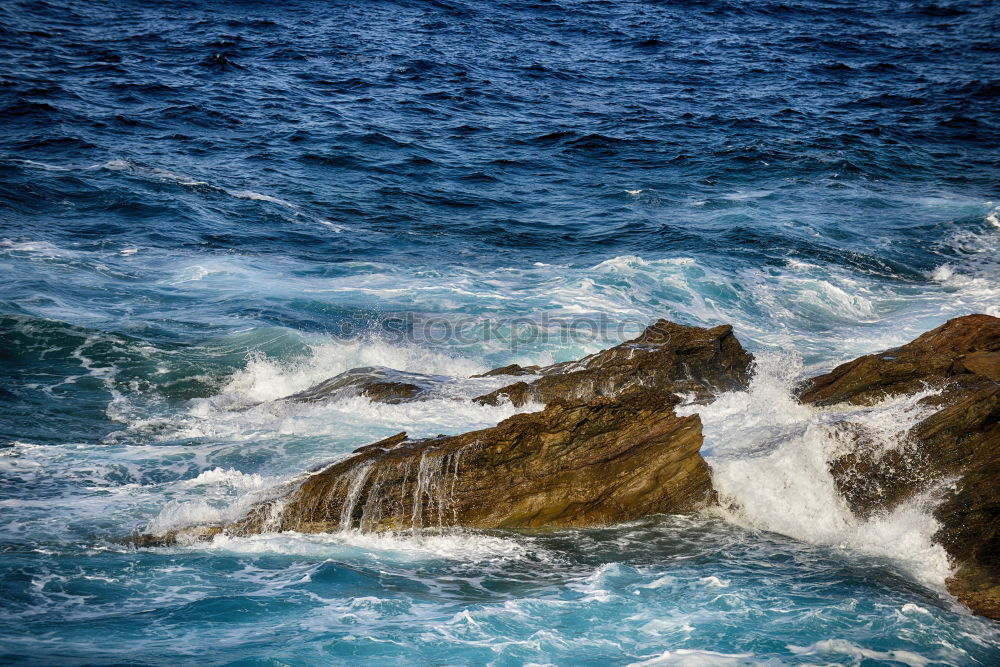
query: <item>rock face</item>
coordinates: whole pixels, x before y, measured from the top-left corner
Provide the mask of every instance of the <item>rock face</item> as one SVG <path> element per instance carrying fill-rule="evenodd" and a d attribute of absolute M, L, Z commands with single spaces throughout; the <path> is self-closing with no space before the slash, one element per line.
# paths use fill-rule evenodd
<path fill-rule="evenodd" d="M 357 455 L 309 475 L 284 498 L 256 507 L 246 518 L 226 528 L 228 534 L 244 534 L 268 531 L 332 532 L 345 529 L 382 530 L 458 525 L 480 528 L 528 528 L 602 524 L 628 520 L 654 513 L 688 511 L 706 500 L 710 490 L 709 470 L 699 453 L 702 440 L 699 417 L 677 417 L 672 408 L 678 399 L 658 391 L 642 390 L 618 400 L 599 398 L 587 403 L 553 402 L 541 412 L 515 415 L 493 427 L 456 436 L 410 441 L 403 433 L 357 450 Z"/>
<path fill-rule="evenodd" d="M 823 405 L 838 403 L 873 404 L 888 396 L 914 393 L 930 387 L 941 391 L 921 402 L 934 412 L 910 429 L 907 447 L 883 452 L 859 439 L 851 451 L 833 462 L 832 471 L 842 493 L 859 516 L 888 509 L 936 484 L 950 486 L 935 513 L 942 527 L 935 538 L 949 553 L 959 569 L 947 584 L 954 595 L 976 612 L 1000 620 L 1000 319 L 985 315 L 972 315 L 951 320 L 902 347 L 856 359 L 808 382 L 799 395 L 802 401 Z"/>
<path fill-rule="evenodd" d="M 255 506 L 244 518 L 226 526 L 199 526 L 166 536 L 141 536 L 135 542 L 143 546 L 210 537 L 220 532 L 239 535 L 268 531 L 330 532 L 346 529 L 387 530 L 456 525 L 480 528 L 529 528 L 594 525 L 626 521 L 652 514 L 686 512 L 706 503 L 711 495 L 709 469 L 699 452 L 702 443 L 701 422 L 697 415 L 681 417 L 674 412 L 679 393 L 692 393 L 704 399 L 713 391 L 747 387 L 752 359 L 725 325 L 708 330 L 659 320 L 636 339 L 580 360 L 537 369 L 509 366 L 490 373 L 508 375 L 527 373 L 543 376 L 524 386 L 523 399 L 547 402 L 543 411 L 515 415 L 488 429 L 447 437 L 410 441 L 404 433 L 356 450 L 355 455 L 292 480 L 282 497 Z M 372 383 L 398 380 L 364 369 L 339 376 L 292 398 L 296 400 L 319 400 L 339 391 L 370 392 Z M 402 400 L 413 400 L 405 387 Z"/>
<path fill-rule="evenodd" d="M 577 361 L 560 363 L 541 368 L 512 365 L 491 371 L 485 375 L 541 375 L 531 382 L 520 381 L 474 399 L 483 404 L 498 404 L 505 397 L 518 407 L 532 401 L 547 403 L 557 399 L 587 401 L 598 396 L 617 396 L 635 387 L 659 387 L 671 392 L 694 395 L 697 399 L 706 400 L 718 392 L 745 388 L 748 384 L 752 359 L 732 333 L 732 326 L 724 325 L 709 329 L 681 325 L 661 319 L 646 329 L 639 337 Z"/>

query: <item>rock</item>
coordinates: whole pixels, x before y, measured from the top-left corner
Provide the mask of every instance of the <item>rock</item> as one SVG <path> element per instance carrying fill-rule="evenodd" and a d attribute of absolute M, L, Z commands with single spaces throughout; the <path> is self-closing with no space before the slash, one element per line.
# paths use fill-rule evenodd
<path fill-rule="evenodd" d="M 617 399 L 600 397 L 587 403 L 554 402 L 541 412 L 516 415 L 491 428 L 455 436 L 411 441 L 403 433 L 359 449 L 354 456 L 304 476 L 281 498 L 255 506 L 245 518 L 221 529 L 228 535 L 244 535 L 267 531 L 333 532 L 346 529 L 395 530 L 417 527 L 531 528 L 594 525 L 627 521 L 652 514 L 689 511 L 705 503 L 711 491 L 708 467 L 698 452 L 703 441 L 698 415 L 678 417 L 672 409 L 679 399 L 654 389 L 639 389 Z M 177 539 L 177 534 L 159 538 L 145 538 L 144 545 Z M 202 527 L 193 537 L 213 535 L 220 531 Z"/>
<path fill-rule="evenodd" d="M 559 398 L 583 402 L 598 396 L 614 396 L 636 386 L 658 386 L 675 393 L 693 395 L 696 400 L 707 400 L 720 391 L 745 388 L 749 381 L 752 356 L 744 350 L 733 334 L 731 326 L 721 326 L 710 329 L 684 326 L 659 319 L 637 338 L 576 361 L 558 363 L 545 367 L 512 364 L 471 377 L 476 378 L 507 376 L 542 376 L 529 382 L 519 381 L 473 399 L 480 404 L 497 405 L 506 400 L 519 407 L 532 402 L 546 403 Z M 350 370 L 284 399 L 288 401 L 311 402 L 361 395 L 378 402 L 398 403 L 429 398 L 446 382 L 445 378 L 398 371 L 380 367 L 364 367 Z"/>
<path fill-rule="evenodd" d="M 825 405 L 846 402 L 854 404 L 868 405 L 878 402 L 889 395 L 916 393 L 928 384 L 940 385 L 945 380 L 966 374 L 974 374 L 1000 381 L 1000 319 L 987 315 L 970 315 L 953 319 L 903 346 L 880 353 L 867 355 L 839 366 L 829 373 L 814 378 L 800 391 L 800 399 L 804 402 Z"/>
<path fill-rule="evenodd" d="M 541 398 L 548 405 L 539 412 L 514 415 L 494 427 L 459 435 L 410 441 L 404 432 L 360 448 L 349 458 L 309 472 L 292 481 L 271 500 L 256 505 L 244 518 L 226 526 L 199 526 L 158 536 L 140 536 L 133 541 L 143 546 L 211 538 L 217 534 L 243 535 L 269 531 L 333 532 L 346 529 L 395 530 L 423 527 L 465 526 L 484 529 L 598 525 L 632 520 L 653 514 L 690 511 L 708 502 L 712 494 L 708 467 L 700 454 L 702 439 L 700 417 L 676 415 L 680 392 L 706 397 L 713 392 L 748 385 L 751 359 L 726 325 L 707 330 L 659 320 L 636 339 L 578 361 L 541 368 L 510 366 L 491 372 L 497 375 L 544 374 L 532 383 L 518 382 L 503 389 L 518 404 Z M 368 391 L 373 382 L 393 382 L 382 369 L 362 369 L 339 376 L 296 396 L 293 400 L 321 400 L 342 391 Z"/>
<path fill-rule="evenodd" d="M 539 371 L 540 367 L 536 365 L 525 367 L 515 364 L 511 364 L 506 366 L 494 369 L 484 373 L 470 376 L 473 378 L 478 378 L 496 376 L 519 376 L 536 374 Z"/>
<path fill-rule="evenodd" d="M 289 396 L 283 400 L 297 402 L 316 402 L 352 396 L 364 396 L 373 401 L 393 404 L 425 398 L 442 379 L 431 376 L 403 372 L 381 367 L 362 367 L 349 370 L 301 392 Z"/>
<path fill-rule="evenodd" d="M 209 540 L 223 531 L 223 525 L 198 524 L 167 532 L 163 534 L 138 534 L 127 539 L 126 543 L 137 548 L 144 548 L 180 545 L 189 545 L 201 541 Z"/>
<path fill-rule="evenodd" d="M 636 387 L 657 387 L 666 392 L 693 395 L 696 400 L 708 400 L 718 392 L 747 388 L 751 372 L 752 356 L 744 350 L 728 325 L 707 329 L 681 325 L 661 319 L 645 329 L 639 337 L 576 361 L 564 362 L 541 368 L 510 366 L 491 371 L 485 375 L 532 373 L 543 376 L 536 380 L 508 385 L 473 400 L 485 404 L 495 405 L 506 399 L 517 407 L 535 401 L 545 404 L 555 400 L 587 401 L 597 396 L 614 396 Z"/>
<path fill-rule="evenodd" d="M 521 381 L 503 387 L 487 394 L 474 398 L 473 401 L 484 405 L 498 405 L 503 402 L 508 401 L 513 405 L 519 407 L 539 398 L 537 389 L 527 382 Z"/>
<path fill-rule="evenodd" d="M 858 358 L 808 382 L 799 395 L 803 401 L 823 405 L 839 403 L 873 404 L 888 396 L 913 393 L 930 387 L 941 392 L 923 399 L 920 404 L 933 412 L 910 429 L 905 446 L 884 451 L 857 432 L 847 453 L 834 461 L 830 467 L 841 492 L 860 517 L 888 510 L 919 493 L 940 486 L 947 487 L 934 514 L 942 526 L 934 538 L 947 550 L 958 570 L 948 582 L 949 590 L 975 612 L 1000 620 L 1000 402 L 1000 318 L 983 315 L 972 315 L 952 320 L 899 348 Z"/>

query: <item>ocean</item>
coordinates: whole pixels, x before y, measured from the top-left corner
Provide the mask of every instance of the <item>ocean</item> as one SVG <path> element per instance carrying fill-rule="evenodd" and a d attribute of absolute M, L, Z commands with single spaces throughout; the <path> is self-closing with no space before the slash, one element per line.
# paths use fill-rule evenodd
<path fill-rule="evenodd" d="M 827 466 L 837 446 L 828 424 L 842 414 L 801 406 L 791 396 L 796 383 L 856 356 L 901 344 L 955 316 L 978 312 L 1000 316 L 1000 11 L 993 2 L 857 0 L 496 1 L 258 2 L 10 1 L 0 5 L 0 661 L 10 665 L 1000 665 L 1000 628 L 962 608 L 943 588 L 953 566 L 934 540 L 933 495 L 865 521 L 854 516 L 837 493 Z M 138 532 L 237 518 L 267 490 L 307 469 L 402 430 L 415 437 L 482 429 L 529 407 L 481 406 L 468 400 L 505 382 L 468 376 L 502 365 L 567 361 L 621 342 L 660 317 L 699 327 L 729 323 L 758 361 L 752 387 L 685 410 L 700 413 L 720 507 L 688 516 L 655 516 L 624 525 L 534 532 L 429 530 L 404 533 L 268 534 L 138 550 L 124 541 Z M 444 391 L 430 400 L 388 405 L 353 396 L 314 404 L 280 400 L 356 366 L 432 375 Z M 848 413 L 897 441 L 922 414 L 914 396 Z"/>

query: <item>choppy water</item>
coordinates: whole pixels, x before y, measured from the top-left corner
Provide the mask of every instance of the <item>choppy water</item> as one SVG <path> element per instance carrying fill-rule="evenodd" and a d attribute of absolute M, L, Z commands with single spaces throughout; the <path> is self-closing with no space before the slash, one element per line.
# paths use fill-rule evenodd
<path fill-rule="evenodd" d="M 57 665 L 592 664 L 996 664 L 1000 659 L 998 626 L 965 613 L 941 588 L 950 566 L 932 536 L 931 496 L 866 524 L 836 499 L 824 464 L 835 446 L 829 414 L 795 405 L 788 392 L 795 380 L 858 354 L 899 344 L 957 314 L 1000 311 L 997 10 L 991 2 L 497 2 L 198 4 L 8 2 L 0 11 L 0 663 Z M 269 535 L 184 548 L 129 550 L 118 540 L 132 531 L 232 516 L 290 475 L 399 430 L 426 436 L 492 425 L 514 411 L 452 400 L 482 393 L 492 380 L 451 380 L 500 365 L 571 359 L 620 341 L 659 316 L 701 326 L 729 322 L 762 362 L 754 387 L 704 409 L 706 453 L 728 510 L 705 516 L 655 518 L 623 526 L 545 534 Z M 440 375 L 451 397 L 392 407 L 355 399 L 295 406 L 277 400 L 357 365 Z M 919 414 L 908 398 L 849 416 L 893 445 Z"/>

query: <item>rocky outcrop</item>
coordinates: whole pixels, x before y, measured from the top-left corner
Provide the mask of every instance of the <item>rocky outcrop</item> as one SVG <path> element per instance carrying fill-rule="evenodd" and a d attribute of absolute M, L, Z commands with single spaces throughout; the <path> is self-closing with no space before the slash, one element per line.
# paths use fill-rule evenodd
<path fill-rule="evenodd" d="M 525 385 L 524 400 L 539 400 L 548 404 L 539 412 L 514 415 L 491 428 L 454 436 L 410 441 L 404 433 L 358 449 L 353 456 L 294 479 L 277 499 L 257 504 L 244 518 L 226 526 L 198 526 L 165 536 L 141 536 L 135 543 L 147 545 L 210 537 L 220 532 L 239 536 L 265 531 L 329 532 L 346 529 L 393 530 L 433 526 L 463 526 L 479 528 L 533 528 L 617 523 L 653 514 L 689 511 L 706 503 L 711 493 L 709 470 L 701 455 L 701 422 L 697 415 L 679 417 L 674 410 L 682 393 L 707 398 L 711 392 L 747 386 L 751 360 L 727 326 L 705 329 L 681 326 L 660 319 L 637 338 L 581 360 L 540 368 L 503 367 L 492 374 L 542 376 Z M 320 400 L 343 391 L 372 395 L 373 387 L 401 380 L 378 369 L 362 369 L 343 374 L 296 396 L 294 400 Z M 400 388 L 401 401 L 411 399 L 409 388 Z M 411 383 L 421 392 L 428 385 L 417 380 Z"/>
<path fill-rule="evenodd" d="M 290 483 L 282 496 L 253 507 L 245 517 L 227 526 L 211 525 L 193 526 L 164 535 L 142 535 L 132 541 L 139 546 L 154 546 L 209 538 L 221 533 L 236 536 L 275 531 L 332 532 L 349 529 L 369 531 L 458 526 L 487 529 L 598 525 L 626 521 L 653 514 L 687 512 L 708 503 L 711 492 L 709 469 L 699 452 L 702 442 L 700 417 L 675 415 L 676 397 L 654 389 L 639 389 L 617 399 L 597 398 L 587 403 L 554 402 L 540 412 L 514 415 L 491 428 L 455 436 L 410 441 L 404 432 L 358 449 L 352 457 L 311 472 Z"/>
<path fill-rule="evenodd" d="M 879 353 L 867 355 L 839 366 L 828 373 L 811 379 L 798 394 L 803 402 L 824 405 L 847 402 L 858 405 L 870 405 L 892 395 L 916 393 L 928 386 L 944 387 L 946 382 L 967 379 L 974 376 L 1000 382 L 1000 319 L 987 315 L 971 315 L 952 319 L 941 326 L 920 336 L 906 345 Z"/>
<path fill-rule="evenodd" d="M 933 412 L 910 430 L 903 447 L 884 450 L 858 436 L 849 452 L 834 461 L 831 469 L 842 493 L 861 517 L 893 506 L 938 484 L 946 489 L 934 514 L 942 526 L 935 539 L 947 549 L 958 569 L 948 583 L 949 589 L 975 612 L 1000 619 L 1000 464 L 1000 319 L 985 315 L 972 315 L 952 320 L 901 347 L 857 359 L 809 381 L 799 394 L 802 401 L 826 406 L 838 403 L 873 404 L 887 397 L 933 389 L 938 391 L 922 400 L 923 407 Z"/>
<path fill-rule="evenodd" d="M 584 401 L 600 396 L 616 396 L 636 387 L 657 387 L 674 393 L 692 395 L 697 400 L 707 400 L 719 392 L 745 388 L 749 381 L 752 356 L 744 350 L 727 324 L 709 329 L 681 325 L 661 319 L 645 329 L 639 337 L 576 361 L 560 363 L 545 367 L 523 367 L 512 365 L 491 371 L 485 375 L 534 375 L 542 376 L 530 381 L 519 381 L 473 400 L 485 404 L 497 404 L 506 399 L 518 407 L 532 401 L 546 403 L 558 399 Z"/>
<path fill-rule="evenodd" d="M 633 340 L 576 361 L 541 367 L 505 366 L 483 375 L 524 378 L 477 399 L 481 402 L 545 403 L 544 410 L 512 416 L 494 427 L 459 435 L 411 441 L 404 432 L 358 449 L 353 456 L 306 473 L 229 525 L 195 526 L 166 535 L 142 535 L 134 543 L 145 546 L 226 534 L 243 535 L 267 531 L 333 532 L 346 529 L 395 530 L 423 527 L 532 528 L 617 523 L 653 514 L 691 511 L 712 501 L 709 469 L 699 452 L 702 442 L 700 417 L 675 414 L 681 396 L 705 401 L 718 391 L 747 388 L 752 360 L 726 325 L 705 330 L 660 320 Z M 1000 319 L 984 315 L 956 318 L 901 347 L 856 359 L 805 383 L 798 394 L 803 403 L 873 405 L 891 396 L 920 394 L 921 416 L 897 448 L 845 421 L 844 452 L 830 464 L 837 486 L 856 514 L 863 517 L 891 509 L 928 490 L 941 495 L 935 514 L 942 527 L 936 537 L 958 566 L 947 586 L 975 612 L 1000 619 L 1000 358 Z M 360 394 L 383 401 L 417 400 L 440 388 L 441 378 L 368 368 L 353 370 L 287 400 L 308 401 Z"/>
<path fill-rule="evenodd" d="M 745 388 L 749 381 L 752 356 L 743 349 L 728 325 L 708 329 L 681 325 L 661 319 L 649 327 L 637 338 L 576 361 L 563 362 L 543 367 L 512 364 L 471 377 L 475 378 L 521 376 L 527 378 L 473 399 L 480 404 L 497 405 L 506 400 L 519 407 L 534 402 L 545 404 L 558 399 L 585 402 L 599 396 L 615 396 L 637 387 L 656 387 L 704 401 L 722 391 Z M 349 370 L 283 400 L 294 402 L 313 402 L 363 396 L 375 402 L 398 403 L 425 399 L 440 393 L 446 378 L 405 372 L 379 367 L 363 367 Z"/>
<path fill-rule="evenodd" d="M 678 417 L 671 408 L 678 400 L 653 390 L 636 391 L 619 400 L 599 398 L 587 403 L 554 402 L 541 412 L 515 415 L 495 427 L 456 436 L 410 441 L 404 433 L 359 449 L 353 457 L 312 473 L 285 497 L 256 507 L 246 518 L 226 528 L 232 535 L 269 531 L 329 532 L 346 529 L 384 530 L 457 525 L 479 528 L 529 528 L 602 524 L 624 521 L 655 513 L 691 510 L 706 500 L 710 489 L 708 468 L 699 453 L 702 439 L 698 416 Z"/>

